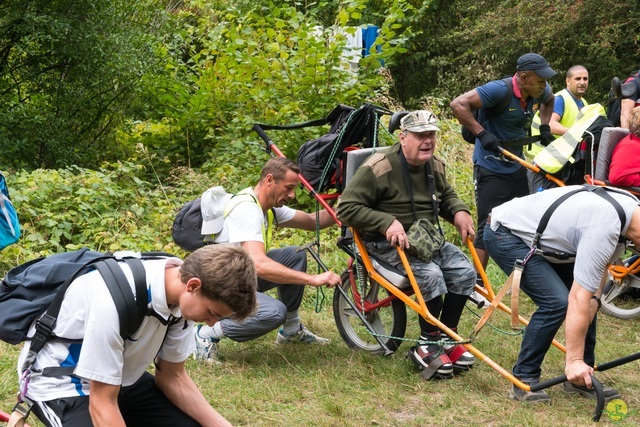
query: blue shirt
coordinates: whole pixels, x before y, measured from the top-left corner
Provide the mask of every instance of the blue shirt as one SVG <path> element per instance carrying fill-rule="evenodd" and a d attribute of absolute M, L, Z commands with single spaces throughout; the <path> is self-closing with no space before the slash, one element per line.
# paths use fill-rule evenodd
<path fill-rule="evenodd" d="M 528 98 L 524 110 L 521 104 L 521 99 L 517 95 L 519 91 L 514 82 L 514 92 L 509 105 L 505 110 L 483 121 L 481 125 L 489 132 L 495 135 L 500 141 L 507 140 L 521 139 L 527 137 L 527 130 L 530 126 L 534 105 L 543 102 L 553 95 L 551 87 L 547 84 L 540 98 Z M 494 153 L 483 149 L 478 139 L 476 139 L 473 155 L 473 163 L 495 173 L 506 174 L 517 172 L 522 166 L 512 161 L 499 159 Z M 507 84 L 502 80 L 495 80 L 476 88 L 484 109 L 497 105 L 507 94 Z M 517 156 L 524 158 L 522 147 L 513 147 L 508 150 Z"/>
<path fill-rule="evenodd" d="M 560 96 L 555 96 L 554 107 L 554 113 L 558 114 L 561 118 L 563 117 L 565 108 L 565 104 L 564 97 Z M 576 104 L 580 111 L 584 106 L 584 102 L 575 98 L 575 97 L 571 92 L 567 90 L 570 95 Z"/>

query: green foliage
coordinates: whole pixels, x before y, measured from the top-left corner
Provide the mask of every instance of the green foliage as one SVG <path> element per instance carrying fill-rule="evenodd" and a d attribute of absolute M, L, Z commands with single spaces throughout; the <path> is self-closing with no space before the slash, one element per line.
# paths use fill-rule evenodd
<path fill-rule="evenodd" d="M 74 167 L 56 170 L 36 170 L 30 173 L 24 172 L 11 176 L 12 198 L 18 212 L 22 228 L 22 236 L 19 242 L 3 250 L 0 271 L 37 256 L 77 249 L 85 246 L 102 251 L 111 251 L 130 248 L 140 250 L 156 250 L 172 252 L 174 248 L 170 233 L 173 217 L 180 203 L 173 201 L 178 194 L 150 184 L 136 177 L 141 167 L 130 163 L 119 163 L 105 166 L 98 171 Z"/>
<path fill-rule="evenodd" d="M 112 134 L 116 126 L 121 122 L 138 80 L 154 60 L 148 48 L 156 25 L 152 20 L 155 11 L 145 2 L 74 0 L 62 0 L 58 2 L 9 0 L 0 5 L 0 146 L 5 166 L 34 168 L 41 167 L 59 167 L 74 164 L 90 166 L 100 163 L 96 159 L 115 158 L 122 157 L 122 149 L 113 142 Z"/>
<path fill-rule="evenodd" d="M 257 137 L 250 132 L 254 123 L 269 123 L 286 124 L 325 116 L 338 102 L 357 106 L 384 90 L 386 79 L 379 72 L 381 54 L 375 54 L 361 61 L 357 73 L 350 70 L 344 55 L 345 33 L 337 33 L 335 27 L 319 27 L 314 14 L 304 7 L 265 2 L 255 4 L 219 2 L 203 4 L 192 2 L 176 15 L 176 27 L 181 29 L 165 45 L 167 68 L 172 74 L 144 82 L 149 86 L 150 111 L 158 111 L 157 117 L 133 124 L 130 128 L 133 141 L 142 143 L 153 152 L 170 159 L 170 164 L 198 167 L 223 155 L 227 159 L 246 153 L 247 145 Z M 362 16 L 361 11 L 365 2 L 348 2 L 338 12 L 335 23 L 341 26 L 358 24 Z M 287 156 L 294 157 L 300 140 L 283 142 L 281 147 Z M 389 43 L 382 48 L 386 58 L 391 57 L 396 48 Z M 385 29 L 390 43 L 395 31 Z"/>
<path fill-rule="evenodd" d="M 448 101 L 478 85 L 514 72 L 517 58 L 524 53 L 532 51 L 542 54 L 560 74 L 549 81 L 555 91 L 565 87 L 564 73 L 572 65 L 581 64 L 589 68 L 591 84 L 586 98 L 591 102 L 603 102 L 608 92 L 612 76 L 625 76 L 637 68 L 638 44 L 637 28 L 638 4 L 613 0 L 583 0 L 576 2 L 557 2 L 550 0 L 507 2 L 499 0 L 486 0 L 473 2 L 455 0 L 448 2 L 437 2 L 437 6 L 425 10 L 415 25 L 423 31 L 422 36 L 412 38 L 406 54 L 399 56 L 392 70 L 400 100 L 412 106 L 416 106 L 425 95 L 438 96 Z"/>

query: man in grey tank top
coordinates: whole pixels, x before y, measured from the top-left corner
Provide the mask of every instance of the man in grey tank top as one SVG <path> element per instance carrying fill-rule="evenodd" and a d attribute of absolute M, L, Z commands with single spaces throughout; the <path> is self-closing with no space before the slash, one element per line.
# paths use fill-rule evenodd
<path fill-rule="evenodd" d="M 526 384 L 534 384 L 540 381 L 542 362 L 558 330 L 566 317 L 566 373 L 569 380 L 563 384 L 563 391 L 595 398 L 590 377 L 593 373 L 596 325 L 596 313 L 600 306 L 600 297 L 608 265 L 624 252 L 624 236 L 640 246 L 640 203 L 632 194 L 619 190 L 588 186 L 568 186 L 548 190 L 512 200 L 493 209 L 484 232 L 484 241 L 489 254 L 506 274 L 512 274 L 516 260 L 526 260 L 520 284 L 521 288 L 537 306 L 524 335 L 518 359 L 513 369 L 514 375 Z M 549 403 L 550 396 L 544 391 L 528 392 L 513 385 L 509 395 L 513 400 Z M 620 395 L 616 390 L 605 387 L 605 398 L 609 400 Z M 538 229 L 548 210 L 548 221 L 545 229 Z M 548 209 L 563 196 L 567 197 L 553 208 Z M 536 232 L 540 233 L 538 244 L 533 243 Z"/>

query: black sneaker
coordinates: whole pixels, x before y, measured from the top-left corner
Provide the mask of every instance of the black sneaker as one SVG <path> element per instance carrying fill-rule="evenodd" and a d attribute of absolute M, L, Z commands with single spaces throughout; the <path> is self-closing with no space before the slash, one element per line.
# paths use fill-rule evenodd
<path fill-rule="evenodd" d="M 413 346 L 408 352 L 408 356 L 421 371 L 423 371 L 423 378 L 427 379 L 436 378 L 447 379 L 453 377 L 453 365 L 441 345 L 433 345 L 421 346 Z"/>
<path fill-rule="evenodd" d="M 596 391 L 593 388 L 589 389 L 585 386 L 580 386 L 576 385 L 566 380 L 563 384 L 562 389 L 565 393 L 570 394 L 577 394 L 594 399 L 597 399 Z M 617 390 L 603 385 L 603 388 L 605 400 L 607 402 L 615 398 L 620 397 L 620 393 Z"/>
<path fill-rule="evenodd" d="M 509 392 L 509 399 L 515 400 L 527 403 L 533 403 L 550 404 L 551 399 L 549 395 L 544 391 L 536 391 L 536 392 L 524 390 L 518 387 L 514 384 L 511 388 Z"/>

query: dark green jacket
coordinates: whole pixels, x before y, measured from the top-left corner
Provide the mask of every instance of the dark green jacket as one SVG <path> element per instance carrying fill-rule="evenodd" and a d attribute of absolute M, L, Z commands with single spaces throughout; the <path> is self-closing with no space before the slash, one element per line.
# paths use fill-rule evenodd
<path fill-rule="evenodd" d="M 399 220 L 407 231 L 414 221 L 412 205 L 402 172 L 402 167 L 398 153 L 401 145 L 397 142 L 388 153 L 375 153 L 366 160 L 351 179 L 340 197 L 337 209 L 337 214 L 340 221 L 359 230 L 367 240 L 380 238 L 395 219 Z M 446 179 L 444 162 L 433 155 L 428 164 L 429 170 L 433 171 L 435 190 L 440 216 L 451 223 L 455 213 L 461 210 L 469 212 L 468 206 L 461 201 Z M 425 167 L 413 167 L 409 165 L 414 200 L 418 218 L 426 217 L 435 224 L 437 215 L 434 211 L 431 196 L 427 182 L 427 173 Z"/>

